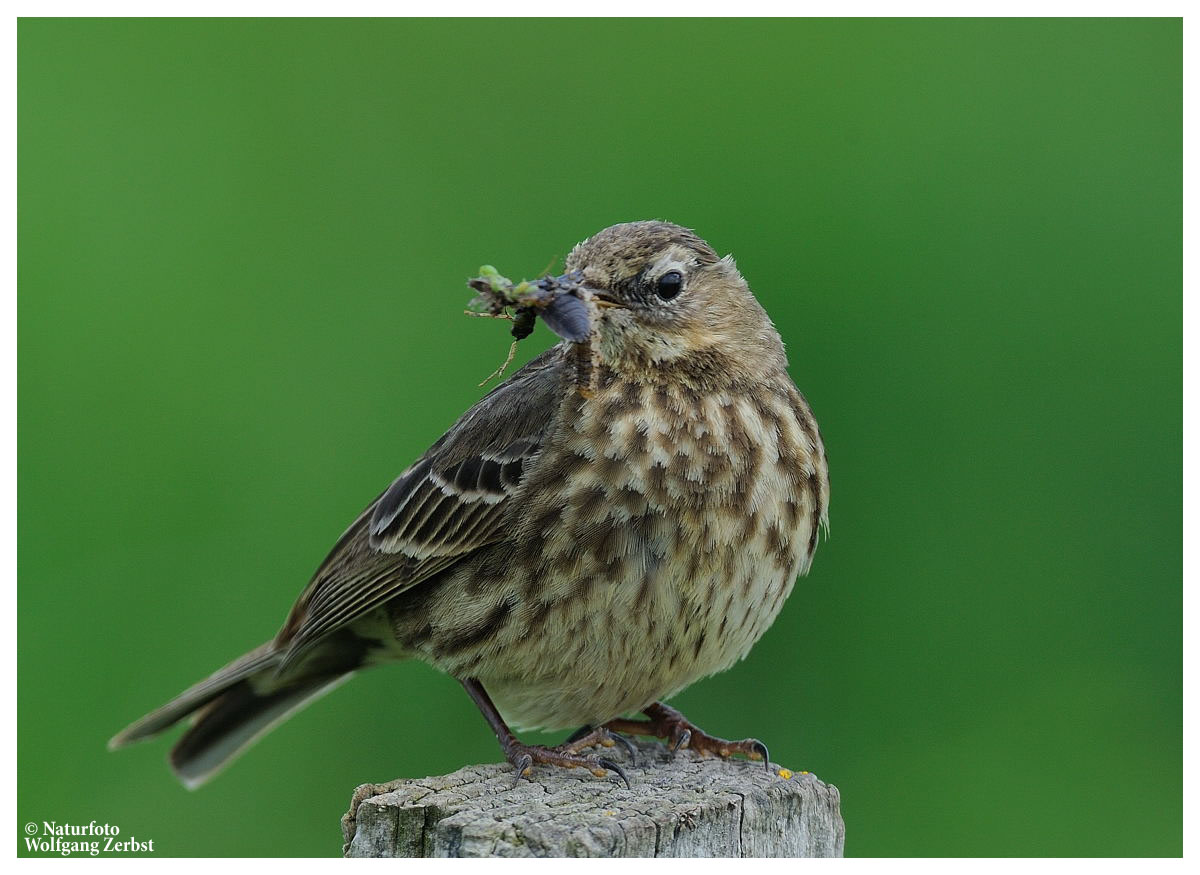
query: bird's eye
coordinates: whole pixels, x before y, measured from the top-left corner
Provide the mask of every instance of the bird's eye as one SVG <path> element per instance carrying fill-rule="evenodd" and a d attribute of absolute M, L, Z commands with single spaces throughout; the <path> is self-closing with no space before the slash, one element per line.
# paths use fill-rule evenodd
<path fill-rule="evenodd" d="M 682 275 L 679 271 L 673 270 L 662 275 L 658 280 L 656 287 L 656 294 L 661 298 L 665 300 L 670 300 L 674 298 L 682 291 L 683 281 Z"/>

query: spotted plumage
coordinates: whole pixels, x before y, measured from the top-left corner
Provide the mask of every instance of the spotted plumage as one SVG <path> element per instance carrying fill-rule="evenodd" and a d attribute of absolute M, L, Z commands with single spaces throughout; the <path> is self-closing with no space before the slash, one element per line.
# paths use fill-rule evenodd
<path fill-rule="evenodd" d="M 535 761 L 605 770 L 612 763 L 584 758 L 577 742 L 559 749 L 527 748 L 506 726 L 558 729 L 576 726 L 633 728 L 622 716 L 642 709 L 652 720 L 642 728 L 722 752 L 758 753 L 760 742 L 725 742 L 704 735 L 658 701 L 744 657 L 777 616 L 798 575 L 808 572 L 828 510 L 829 490 L 824 448 L 810 408 L 790 378 L 780 337 L 734 266 L 691 232 L 666 222 L 615 225 L 575 247 L 566 267 L 582 276 L 592 333 L 548 350 L 482 399 L 365 510 L 336 544 L 272 642 L 130 727 L 115 743 L 149 736 L 199 707 L 197 723 L 177 749 L 173 764 L 185 780 L 200 781 L 244 746 L 259 728 L 359 667 L 398 658 L 421 658 L 464 682 L 520 773 Z"/>

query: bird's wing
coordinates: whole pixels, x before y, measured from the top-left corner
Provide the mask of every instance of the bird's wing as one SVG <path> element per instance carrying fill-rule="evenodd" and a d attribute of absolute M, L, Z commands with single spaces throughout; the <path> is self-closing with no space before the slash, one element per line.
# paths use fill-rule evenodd
<path fill-rule="evenodd" d="M 292 610 L 276 640 L 276 646 L 289 649 L 283 667 L 291 663 L 314 642 L 368 612 L 407 589 L 448 568 L 479 547 L 502 540 L 513 505 L 512 498 L 540 454 L 545 435 L 556 420 L 565 375 L 561 345 L 536 358 L 468 410 L 454 426 L 365 509 L 335 545 Z"/>

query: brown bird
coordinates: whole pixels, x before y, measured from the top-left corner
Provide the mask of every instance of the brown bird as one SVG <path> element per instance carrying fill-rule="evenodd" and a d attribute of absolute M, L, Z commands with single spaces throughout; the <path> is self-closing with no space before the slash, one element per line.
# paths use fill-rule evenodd
<path fill-rule="evenodd" d="M 171 766 L 187 786 L 199 785 L 284 717 L 365 667 L 406 657 L 421 659 L 459 679 L 490 724 L 518 778 L 539 763 L 625 773 L 613 762 L 586 752 L 623 732 L 653 735 L 707 753 L 767 759 L 766 747 L 754 739 L 731 742 L 705 734 L 661 701 L 743 658 L 778 614 L 797 577 L 808 571 L 830 503 L 826 458 L 813 412 L 788 375 L 783 342 L 729 256 L 721 258 L 689 229 L 648 220 L 613 226 L 575 246 L 566 265 L 588 307 L 590 331 L 550 348 L 484 397 L 358 516 L 319 567 L 277 636 L 125 729 L 109 743 L 114 748 L 153 736 L 190 714 L 192 724 L 170 753 Z M 509 728 L 582 729 L 557 748 L 521 744 Z"/>

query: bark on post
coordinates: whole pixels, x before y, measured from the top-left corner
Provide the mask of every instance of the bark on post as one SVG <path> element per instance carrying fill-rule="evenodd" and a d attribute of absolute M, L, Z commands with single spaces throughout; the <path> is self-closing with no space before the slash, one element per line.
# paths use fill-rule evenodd
<path fill-rule="evenodd" d="M 838 789 L 807 773 L 793 773 L 772 763 L 769 773 L 761 763 L 702 758 L 685 749 L 672 757 L 660 744 L 640 743 L 637 767 L 626 767 L 633 789 L 628 791 L 614 776 L 600 780 L 582 771 L 535 767 L 533 777 L 511 789 L 512 769 L 506 764 L 471 765 L 448 775 L 358 787 L 342 823 L 347 857 L 841 857 L 845 833 Z M 626 765 L 618 748 L 604 754 Z"/>

